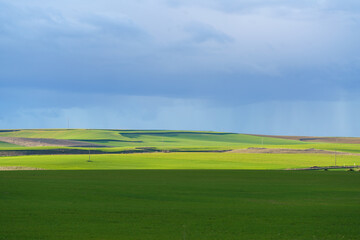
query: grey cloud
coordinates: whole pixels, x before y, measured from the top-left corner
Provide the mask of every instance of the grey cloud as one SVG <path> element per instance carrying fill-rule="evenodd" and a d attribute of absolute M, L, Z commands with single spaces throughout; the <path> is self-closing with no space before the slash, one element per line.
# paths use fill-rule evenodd
<path fill-rule="evenodd" d="M 194 0 L 196 1 L 188 0 L 168 0 L 167 2 L 170 6 L 174 7 L 189 6 L 197 6 L 214 9 L 216 10 L 230 12 L 244 12 L 251 11 L 257 8 L 278 7 L 291 7 L 302 8 L 314 6 L 318 5 L 316 1 L 308 0 L 301 1 L 293 0 L 270 0 L 266 1 L 256 0 L 241 0 L 237 1 L 229 0 L 212 0 L 208 1 L 204 0 Z"/>
<path fill-rule="evenodd" d="M 167 0 L 166 2 L 169 6 L 174 7 L 199 6 L 198 7 L 208 8 L 220 11 L 230 12 L 237 13 L 253 11 L 257 9 L 266 8 L 283 8 L 306 9 L 313 9 L 331 11 L 347 11 L 352 12 L 360 10 L 360 2 L 356 0 L 343 1 L 339 0 L 305 0 L 301 1 L 295 0 L 269 0 L 265 1 L 261 0 L 240 0 L 236 1 L 230 0 Z"/>
<path fill-rule="evenodd" d="M 137 41 L 141 41 L 149 38 L 150 36 L 142 29 L 130 20 L 128 19 L 112 19 L 97 15 L 93 15 L 86 18 L 80 19 L 80 21 L 85 23 L 91 25 L 97 29 L 96 34 L 103 35 L 109 35 L 110 37 L 114 37 L 119 40 Z"/>
<path fill-rule="evenodd" d="M 194 23 L 189 24 L 185 27 L 185 31 L 186 31 L 191 34 L 191 40 L 192 40 L 198 43 L 203 43 L 208 41 L 212 41 L 220 43 L 225 43 L 233 41 L 232 37 L 220 31 L 209 25 L 198 23 L 192 22 Z"/>
<path fill-rule="evenodd" d="M 0 11 L 0 29 L 3 33 L 2 38 L 9 37 L 17 39 L 38 40 L 43 40 L 49 42 L 55 41 L 59 38 L 76 40 L 77 39 L 83 40 L 86 38 L 100 38 L 104 39 L 115 38 L 122 41 L 135 41 L 144 39 L 149 36 L 145 31 L 138 26 L 129 19 L 123 18 L 112 18 L 94 13 L 91 14 L 87 13 L 80 16 L 65 16 L 62 12 L 55 9 L 43 9 L 28 7 L 19 8 L 12 5 L 0 2 L 0 8 L 5 11 Z"/>

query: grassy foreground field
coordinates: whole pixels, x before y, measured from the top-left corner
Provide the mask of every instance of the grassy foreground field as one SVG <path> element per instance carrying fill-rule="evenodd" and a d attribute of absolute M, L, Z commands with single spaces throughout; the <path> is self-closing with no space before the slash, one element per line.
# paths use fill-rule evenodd
<path fill-rule="evenodd" d="M 116 171 L 34 171 L 0 172 L 0 240 L 28 240 L 83 239 L 114 239 L 141 240 L 152 239 L 161 240 L 176 239 L 198 240 L 227 239 L 232 240 L 247 239 L 290 239 L 294 240 L 323 239 L 329 240 L 348 239 L 360 239 L 360 229 L 358 225 L 360 221 L 360 178 L 357 172 L 330 172 L 246 171 L 210 170 L 120 170 Z"/>

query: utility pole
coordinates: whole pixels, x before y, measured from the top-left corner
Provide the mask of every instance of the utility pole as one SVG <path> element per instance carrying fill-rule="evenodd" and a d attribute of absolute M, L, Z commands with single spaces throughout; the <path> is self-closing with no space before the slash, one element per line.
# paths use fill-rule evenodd
<path fill-rule="evenodd" d="M 163 135 L 161 139 L 162 143 L 162 152 L 165 153 L 164 144 L 164 138 Z"/>
<path fill-rule="evenodd" d="M 262 145 L 264 145 L 264 138 L 262 136 Z"/>
<path fill-rule="evenodd" d="M 334 158 L 335 162 L 335 167 L 337 164 L 337 149 L 335 144 L 335 149 L 334 156 L 335 160 Z M 337 143 L 337 137 L 336 139 L 336 145 Z"/>
<path fill-rule="evenodd" d="M 67 118 L 67 126 L 68 130 L 70 127 L 69 122 L 69 118 Z"/>
<path fill-rule="evenodd" d="M 89 157 L 88 162 L 91 162 L 90 153 L 90 149 L 88 150 L 89 152 Z"/>

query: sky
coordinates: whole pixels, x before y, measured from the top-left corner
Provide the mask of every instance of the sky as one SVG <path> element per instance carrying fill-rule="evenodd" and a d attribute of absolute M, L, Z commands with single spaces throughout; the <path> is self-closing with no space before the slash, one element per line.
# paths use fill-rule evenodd
<path fill-rule="evenodd" d="M 68 128 L 68 121 L 71 128 L 207 130 L 244 133 L 265 134 L 323 136 L 360 136 L 360 0 L 191 0 L 104 0 L 100 1 L 78 0 L 47 1 L 43 0 L 0 0 L 0 129 L 39 128 Z"/>

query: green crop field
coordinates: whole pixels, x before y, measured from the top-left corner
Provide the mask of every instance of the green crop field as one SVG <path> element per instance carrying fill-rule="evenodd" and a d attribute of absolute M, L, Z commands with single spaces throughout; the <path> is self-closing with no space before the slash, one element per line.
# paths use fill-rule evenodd
<path fill-rule="evenodd" d="M 348 239 L 360 239 L 360 229 L 358 225 L 360 221 L 360 175 L 356 172 L 252 171 L 202 170 L 156 170 L 120 170 L 116 171 L 21 171 L 0 173 L 0 240 L 16 240 L 95 239 L 160 240 L 177 239 L 181 240 L 244 239 L 290 239 L 294 240 L 323 239 L 329 240 Z"/>
<path fill-rule="evenodd" d="M 312 142 L 231 133 L 184 131 L 144 130 L 34 129 L 30 130 L 0 130 L 0 166 L 0 170 L 19 169 L 43 169 L 48 171 L 37 170 L 29 171 L 0 171 L 0 240 L 100 239 L 105 240 L 117 239 L 136 240 L 157 239 L 201 240 L 254 239 L 322 239 L 326 240 L 351 239 L 360 239 L 360 231 L 358 225 L 360 221 L 360 171 L 284 171 L 284 169 L 305 168 L 316 166 L 360 166 L 360 144 Z M 50 139 L 75 140 L 82 142 L 100 144 L 92 147 L 80 147 L 25 145 L 32 141 L 26 138 L 35 138 L 35 143 Z M 5 142 L 12 139 L 2 137 L 10 137 L 18 141 L 17 145 Z"/>

